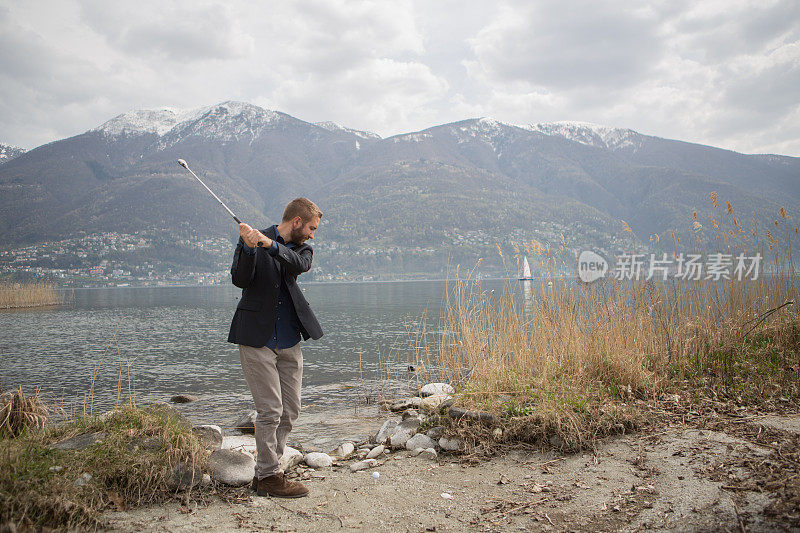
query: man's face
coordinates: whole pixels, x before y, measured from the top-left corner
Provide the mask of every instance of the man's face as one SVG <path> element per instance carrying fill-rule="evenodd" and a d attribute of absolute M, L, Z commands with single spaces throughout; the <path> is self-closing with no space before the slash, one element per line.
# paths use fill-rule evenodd
<path fill-rule="evenodd" d="M 306 240 L 313 239 L 315 231 L 319 225 L 320 219 L 319 217 L 315 217 L 304 223 L 301 217 L 297 216 L 292 222 L 292 228 L 290 237 L 290 241 L 299 244 L 303 244 Z"/>

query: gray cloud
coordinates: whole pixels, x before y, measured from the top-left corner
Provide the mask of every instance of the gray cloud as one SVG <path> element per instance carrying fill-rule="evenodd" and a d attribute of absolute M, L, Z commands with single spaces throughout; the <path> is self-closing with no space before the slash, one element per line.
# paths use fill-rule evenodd
<path fill-rule="evenodd" d="M 489 76 L 501 81 L 520 82 L 551 89 L 571 89 L 577 86 L 616 86 L 634 81 L 646 75 L 650 68 L 658 59 L 663 47 L 657 31 L 658 21 L 652 13 L 639 11 L 629 2 L 619 2 L 611 6 L 605 2 L 565 2 L 556 0 L 507 5 L 492 23 L 483 28 L 471 42 L 473 50 L 481 66 Z"/>
<path fill-rule="evenodd" d="M 183 9 L 176 5 L 156 1 L 140 0 L 134 3 L 126 2 L 121 3 L 98 0 L 81 0 L 81 16 L 91 29 L 104 37 L 111 46 L 124 52 L 136 55 L 146 55 L 176 61 L 193 61 L 207 59 L 232 59 L 246 55 L 252 50 L 253 39 L 242 33 L 230 10 L 221 4 L 195 6 L 190 9 Z"/>

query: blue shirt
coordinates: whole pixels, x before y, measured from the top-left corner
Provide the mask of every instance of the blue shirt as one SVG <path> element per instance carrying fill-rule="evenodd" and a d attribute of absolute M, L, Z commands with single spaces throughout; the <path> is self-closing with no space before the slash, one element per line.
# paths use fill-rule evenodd
<path fill-rule="evenodd" d="M 275 327 L 265 347 L 283 349 L 295 346 L 301 340 L 300 322 L 295 310 L 285 279 L 283 266 L 276 261 L 281 277 L 278 299 L 278 307 Z M 275 231 L 276 237 L 273 241 L 272 246 L 266 250 L 273 257 L 277 256 L 278 250 L 276 242 L 283 244 L 288 248 L 292 249 L 296 247 L 296 243 L 286 243 L 277 230 L 277 225 Z M 249 255 L 255 255 L 256 250 L 244 244 L 243 249 Z"/>

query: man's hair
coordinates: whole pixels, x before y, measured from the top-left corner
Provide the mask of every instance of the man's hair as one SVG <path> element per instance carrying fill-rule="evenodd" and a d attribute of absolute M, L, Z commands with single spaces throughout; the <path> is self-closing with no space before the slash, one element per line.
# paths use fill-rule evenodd
<path fill-rule="evenodd" d="M 322 212 L 312 201 L 304 197 L 300 197 L 293 200 L 287 204 L 282 217 L 282 221 L 284 222 L 293 220 L 295 217 L 300 216 L 304 223 L 306 223 L 316 217 L 322 218 Z"/>

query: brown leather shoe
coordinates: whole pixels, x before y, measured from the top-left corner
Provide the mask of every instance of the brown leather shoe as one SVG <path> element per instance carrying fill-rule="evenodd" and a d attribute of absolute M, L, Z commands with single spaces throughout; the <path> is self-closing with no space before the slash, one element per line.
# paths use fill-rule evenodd
<path fill-rule="evenodd" d="M 288 481 L 285 478 L 283 472 L 263 478 L 258 480 L 256 492 L 258 496 L 269 496 L 285 498 L 297 498 L 307 496 L 309 492 L 308 488 L 301 483 Z"/>

